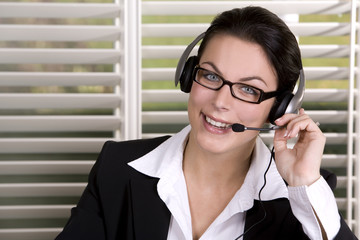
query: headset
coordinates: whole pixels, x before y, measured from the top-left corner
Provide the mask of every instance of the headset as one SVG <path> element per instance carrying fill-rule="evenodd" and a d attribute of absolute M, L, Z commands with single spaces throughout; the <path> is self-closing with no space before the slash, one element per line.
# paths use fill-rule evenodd
<path fill-rule="evenodd" d="M 299 80 L 298 79 L 299 84 L 295 94 L 290 91 L 285 92 L 279 96 L 276 97 L 276 100 L 270 111 L 268 119 L 270 123 L 274 124 L 275 120 L 287 113 L 298 113 L 302 103 L 304 97 L 305 89 L 305 78 L 303 69 L 300 69 Z M 189 56 L 195 45 L 201 41 L 205 35 L 205 31 L 198 36 L 188 45 L 183 53 L 180 58 L 176 69 L 175 76 L 175 85 L 176 87 L 180 81 L 180 87 L 183 92 L 190 93 L 193 81 L 193 75 L 194 69 L 199 62 L 198 56 Z"/>

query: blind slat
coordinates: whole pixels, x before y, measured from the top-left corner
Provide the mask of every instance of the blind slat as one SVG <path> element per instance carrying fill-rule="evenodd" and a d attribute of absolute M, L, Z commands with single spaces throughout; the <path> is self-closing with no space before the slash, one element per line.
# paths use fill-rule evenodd
<path fill-rule="evenodd" d="M 70 209 L 75 205 L 35 205 L 31 206 L 25 205 L 27 206 L 0 206 L 0 219 L 29 219 L 50 218 L 52 219 L 57 218 L 68 218 L 70 215 Z"/>
<path fill-rule="evenodd" d="M 193 37 L 198 35 L 206 30 L 209 24 L 184 24 L 142 24 L 142 32 L 144 37 Z M 350 34 L 350 25 L 347 23 L 332 22 L 328 22 L 322 23 L 317 22 L 315 23 L 289 23 L 288 25 L 290 29 L 295 35 L 306 36 L 341 36 Z"/>
<path fill-rule="evenodd" d="M 332 44 L 334 45 L 300 45 L 301 54 L 303 58 L 340 58 L 349 57 L 350 53 L 350 46 L 348 45 L 338 45 Z"/>
<path fill-rule="evenodd" d="M 6 49 L 2 48 L 4 49 L 0 49 L 0 64 L 65 64 L 113 64 L 119 62 L 121 57 L 121 52 L 117 50 L 84 49 L 19 49 Z"/>
<path fill-rule="evenodd" d="M 210 2 L 193 1 L 191 2 L 172 2 L 168 1 L 156 2 L 154 1 L 142 2 L 143 15 L 179 15 L 183 14 L 194 15 L 212 15 L 231 8 L 238 7 L 243 7 L 249 5 L 258 5 L 266 8 L 278 14 L 298 13 L 301 14 L 341 14 L 349 12 L 351 8 L 351 3 L 346 1 L 333 1 L 288 1 L 285 6 L 283 1 L 259 1 L 255 2 L 251 1 L 246 1 L 236 2 L 232 1 Z M 0 17 L 14 17 L 59 18 L 113 18 L 119 15 L 122 9 L 119 5 L 110 3 L 99 4 L 63 3 L 0 3 Z"/>
<path fill-rule="evenodd" d="M 30 197 L 61 196 L 80 196 L 84 189 L 87 183 L 10 183 L 8 184 L 0 184 L 0 197 Z"/>
<path fill-rule="evenodd" d="M 53 161 L 55 160 L 47 161 L 36 161 L 30 160 L 28 161 L 0 161 L 0 175 L 21 175 L 23 174 L 28 175 L 51 174 L 89 174 L 90 170 L 94 163 L 94 161 L 89 161 L 83 160 L 79 161 L 73 160 Z"/>
<path fill-rule="evenodd" d="M 323 158 L 321 165 L 324 168 L 333 168 L 337 167 L 340 168 L 346 165 L 347 163 L 347 155 L 343 154 L 325 154 L 324 153 Z M 353 157 L 355 157 L 354 155 Z"/>
<path fill-rule="evenodd" d="M 118 40 L 121 35 L 122 31 L 121 27 L 113 26 L 104 26 L 78 25 L 80 26 L 68 25 L 64 26 L 58 25 L 0 25 L 0 33 L 1 31 L 0 40 L 3 41 L 38 41 L 67 42 L 87 42 L 91 41 L 95 42 L 100 41 L 114 41 Z"/>
<path fill-rule="evenodd" d="M 0 138 L 0 153 L 12 153 L 16 152 L 17 154 L 24 153 L 30 154 L 31 153 L 99 153 L 104 143 L 109 140 L 115 140 L 110 138 Z"/>
<path fill-rule="evenodd" d="M 17 228 L 13 229 L 0 229 L 0 239 L 17 240 L 25 240 L 23 239 L 32 240 L 44 240 L 55 239 L 55 238 L 60 232 L 62 228 Z"/>
<path fill-rule="evenodd" d="M 304 97 L 304 101 L 307 102 L 346 102 L 348 99 L 349 91 L 346 89 L 308 89 L 306 90 L 306 94 Z"/>
<path fill-rule="evenodd" d="M 69 109 L 80 108 L 87 109 L 91 108 L 98 109 L 112 109 L 120 106 L 121 97 L 115 94 L 39 94 L 23 93 L 25 94 L 17 93 L 10 93 L 6 94 L 0 94 L 0 109 L 24 109 L 41 108 L 62 109 L 64 108 Z"/>
<path fill-rule="evenodd" d="M 119 16 L 121 12 L 122 8 L 119 4 L 109 3 L 94 4 L 86 3 L 29 3 L 23 2 L 19 3 L 13 2 L 4 2 L 0 4 L 0 17 L 7 18 L 114 18 Z"/>
<path fill-rule="evenodd" d="M 167 1 L 162 2 L 148 1 L 142 3 L 143 11 L 144 15 L 208 15 L 214 15 L 220 12 L 237 7 L 243 7 L 251 5 L 264 7 L 275 13 L 280 14 L 298 13 L 299 14 L 342 14 L 350 11 L 351 7 L 351 3 L 346 1 L 336 1 L 329 0 L 325 1 L 287 1 L 285 5 L 283 1 L 220 1 L 214 2 L 208 1 L 204 2 L 198 1 L 185 1 L 181 2 L 179 1 L 175 2 Z"/>
<path fill-rule="evenodd" d="M 115 86 L 120 82 L 121 78 L 121 74 L 113 72 L 93 72 L 89 73 L 83 72 L 0 72 L 0 86 L 66 86 L 83 86 L 87 85 L 94 86 L 92 85 L 107 86 Z"/>
<path fill-rule="evenodd" d="M 114 131 L 120 127 L 121 121 L 120 117 L 112 116 L 0 116 L 0 132 L 43 132 L 74 131 L 78 132 L 85 131 Z"/>
<path fill-rule="evenodd" d="M 157 112 L 151 112 L 147 111 L 142 113 L 142 122 L 146 124 L 163 124 L 163 123 L 167 124 L 171 123 L 175 124 L 180 123 L 188 123 L 188 119 L 187 112 L 185 111 L 171 111 L 163 112 L 165 111 Z"/>

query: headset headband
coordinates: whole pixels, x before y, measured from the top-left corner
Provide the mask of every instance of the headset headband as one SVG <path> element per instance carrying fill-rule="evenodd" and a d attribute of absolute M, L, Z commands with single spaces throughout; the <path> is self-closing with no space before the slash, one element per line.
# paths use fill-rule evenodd
<path fill-rule="evenodd" d="M 205 36 L 205 32 L 203 32 L 190 43 L 187 47 L 183 53 L 180 58 L 176 69 L 175 78 L 175 86 L 177 86 L 179 82 L 181 75 L 184 69 L 185 64 L 191 52 L 197 43 Z"/>
<path fill-rule="evenodd" d="M 298 88 L 295 94 L 291 100 L 285 112 L 286 113 L 298 113 L 298 111 L 300 108 L 302 104 L 305 92 L 305 78 L 303 69 L 300 69 L 299 83 Z"/>

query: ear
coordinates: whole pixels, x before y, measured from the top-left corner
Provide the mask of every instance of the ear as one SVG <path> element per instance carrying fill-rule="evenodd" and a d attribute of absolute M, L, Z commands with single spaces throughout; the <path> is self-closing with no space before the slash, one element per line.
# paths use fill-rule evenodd
<path fill-rule="evenodd" d="M 199 62 L 199 60 L 197 56 L 191 56 L 186 62 L 182 74 L 181 72 L 180 81 L 180 86 L 182 91 L 186 93 L 189 93 L 191 90 L 192 85 L 194 76 L 193 77 L 194 69 Z"/>

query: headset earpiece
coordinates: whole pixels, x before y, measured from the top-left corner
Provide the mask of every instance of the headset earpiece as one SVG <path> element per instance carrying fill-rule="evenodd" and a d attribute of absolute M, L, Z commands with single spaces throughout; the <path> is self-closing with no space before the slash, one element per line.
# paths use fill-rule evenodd
<path fill-rule="evenodd" d="M 199 62 L 199 61 L 197 56 L 191 56 L 186 62 L 183 70 L 179 80 L 180 82 L 180 86 L 182 91 L 186 93 L 189 93 L 191 90 L 192 85 L 193 81 L 193 77 L 194 69 Z"/>
<path fill-rule="evenodd" d="M 202 33 L 193 40 L 187 47 L 181 56 L 177 65 L 176 71 L 175 74 L 175 85 L 176 87 L 180 81 L 180 86 L 182 91 L 189 93 L 191 89 L 193 79 L 192 78 L 193 71 L 195 67 L 198 63 L 198 58 L 199 57 L 195 56 L 189 58 L 189 56 L 192 50 L 199 41 L 202 40 L 205 35 L 205 31 L 204 33 Z"/>
<path fill-rule="evenodd" d="M 284 115 L 289 104 L 294 96 L 290 91 L 283 93 L 283 94 L 276 98 L 275 103 L 271 109 L 269 115 L 268 119 L 270 123 L 275 124 L 275 120 L 279 118 Z"/>
<path fill-rule="evenodd" d="M 275 120 L 288 113 L 298 113 L 303 101 L 305 90 L 305 78 L 304 74 L 303 69 L 300 69 L 299 82 L 298 88 L 295 94 L 292 93 L 288 91 L 289 92 L 284 92 L 283 94 L 276 98 L 276 102 L 275 103 L 270 111 L 269 116 L 268 118 L 270 123 L 274 124 Z"/>

